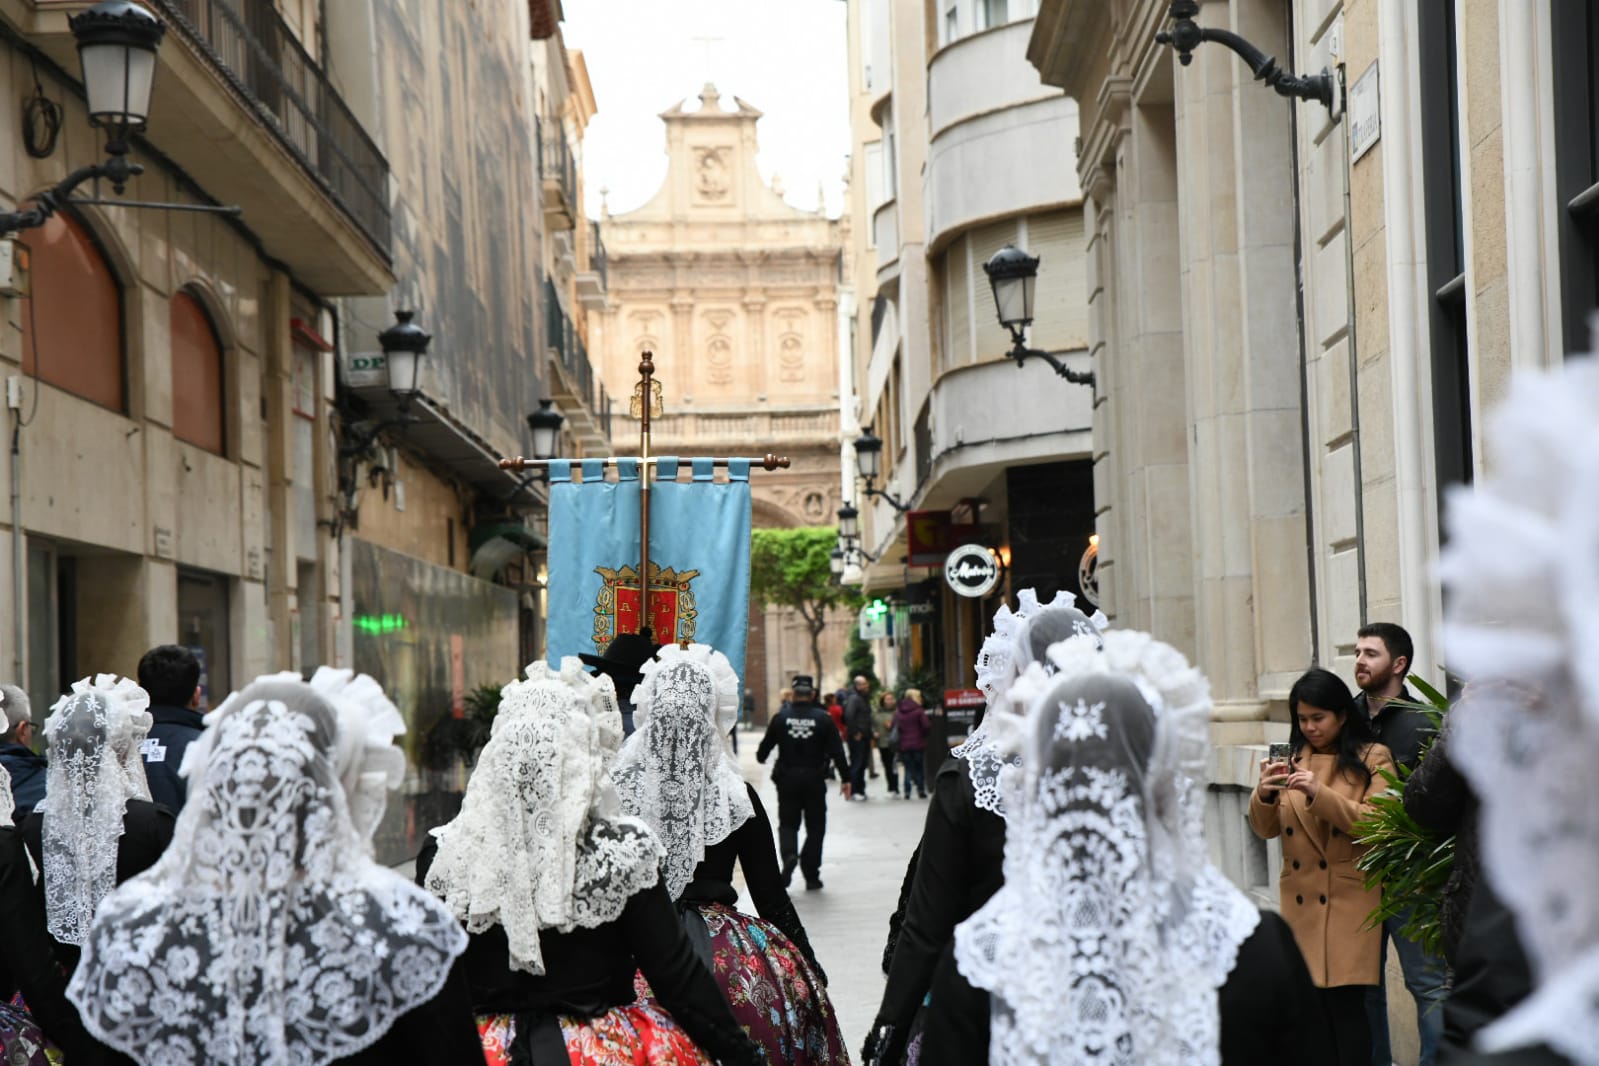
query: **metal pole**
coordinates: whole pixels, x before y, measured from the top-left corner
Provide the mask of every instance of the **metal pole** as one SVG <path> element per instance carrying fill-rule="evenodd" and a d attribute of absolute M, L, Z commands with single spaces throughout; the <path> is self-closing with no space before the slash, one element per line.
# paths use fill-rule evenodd
<path fill-rule="evenodd" d="M 639 633 L 651 637 L 649 593 L 650 589 L 649 567 L 650 549 L 649 533 L 650 525 L 650 426 L 654 365 L 651 351 L 644 351 L 639 367 L 641 379 L 640 430 L 640 509 L 641 552 L 640 585 L 641 589 Z"/>
<path fill-rule="evenodd" d="M 727 468 L 731 462 L 741 459 L 753 467 L 769 471 L 790 468 L 791 462 L 789 457 L 768 453 L 764 456 L 744 457 L 716 457 L 711 460 L 713 467 L 720 469 Z M 510 471 L 515 470 L 545 468 L 556 462 L 578 462 L 582 460 L 528 459 L 521 456 L 499 460 L 498 464 L 501 469 Z M 623 461 L 634 461 L 653 468 L 663 461 L 658 457 L 620 456 L 607 456 L 598 460 L 601 464 L 613 467 Z"/>

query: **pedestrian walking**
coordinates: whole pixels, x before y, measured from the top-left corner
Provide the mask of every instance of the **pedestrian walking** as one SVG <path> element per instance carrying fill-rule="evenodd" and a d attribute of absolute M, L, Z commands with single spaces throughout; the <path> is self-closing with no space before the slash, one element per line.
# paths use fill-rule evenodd
<path fill-rule="evenodd" d="M 852 688 L 846 697 L 843 712 L 853 800 L 865 801 L 867 797 L 867 777 L 871 761 L 873 718 L 869 696 L 870 684 L 866 676 L 856 675 L 852 680 Z"/>
<path fill-rule="evenodd" d="M 32 749 L 35 733 L 29 697 L 21 688 L 10 684 L 0 684 L 0 726 L 4 726 L 4 733 L 0 733 L 0 768 L 7 772 L 10 782 L 9 790 L 15 807 L 13 818 L 19 825 L 45 796 L 47 760 Z"/>
<path fill-rule="evenodd" d="M 899 759 L 904 776 L 903 798 L 910 799 L 913 784 L 920 799 L 927 796 L 924 779 L 925 753 L 930 726 L 929 718 L 922 704 L 920 689 L 906 688 L 893 718 L 893 725 L 898 731 L 898 745 Z"/>
<path fill-rule="evenodd" d="M 653 829 L 664 845 L 663 880 L 678 909 L 691 942 L 701 948 L 739 1024 L 765 1049 L 769 1061 L 797 1065 L 847 1063 L 848 1058 L 821 969 L 782 881 L 769 820 L 755 790 L 747 784 L 720 739 L 726 723 L 737 714 L 738 679 L 726 657 L 698 643 L 685 649 L 670 644 L 643 668 L 644 678 L 637 691 L 637 730 L 624 747 L 612 772 L 625 812 L 641 819 Z M 740 911 L 732 874 L 737 862 L 759 918 Z"/>
<path fill-rule="evenodd" d="M 842 692 L 830 694 L 825 710 L 839 733 L 841 739 L 847 743 L 848 731 L 845 723 L 844 696 Z"/>
<path fill-rule="evenodd" d="M 940 966 L 947 966 L 955 928 L 987 901 L 1004 881 L 1005 812 L 998 781 L 1002 769 L 1019 766 L 1019 758 L 1001 754 L 989 733 L 986 715 L 938 773 L 921 839 L 902 889 L 899 920 L 891 934 L 887 985 L 863 1058 L 890 1063 L 902 1062 L 911 1043 L 920 1036 L 921 1063 L 956 1062 L 965 1044 L 944 1031 L 958 1012 L 923 1008 Z M 1060 592 L 1048 604 L 1040 604 L 1033 588 L 1020 592 L 1017 612 L 1002 604 L 976 661 L 977 681 L 988 706 L 1003 706 L 1015 678 L 1033 661 L 1048 663 L 1045 652 L 1050 645 L 1081 631 L 1097 641 L 1104 616 L 1092 620 L 1077 609 L 1071 593 Z M 945 992 L 980 1004 L 974 1016 L 986 1017 L 986 1000 L 955 973 L 945 975 Z"/>
<path fill-rule="evenodd" d="M 815 704 L 815 681 L 810 675 L 796 675 L 791 682 L 793 702 L 772 719 L 757 750 L 757 761 L 763 764 L 774 749 L 779 753 L 771 775 L 778 794 L 779 832 L 783 885 L 789 885 L 796 864 L 802 870 L 807 891 L 823 888 L 820 872 L 826 823 L 826 778 L 829 767 L 835 768 L 842 783 L 841 792 L 846 799 L 852 794 L 842 741 L 827 714 Z M 801 820 L 805 826 L 805 842 L 802 850 L 797 842 Z"/>
<path fill-rule="evenodd" d="M 982 1031 L 989 1014 L 956 1008 L 938 981 L 931 992 L 935 1015 L 954 1014 L 966 1024 L 950 1026 L 945 1046 L 926 1039 L 923 1058 L 936 1050 L 943 1061 L 1014 1066 L 1166 1063 L 1247 1066 L 1276 1062 L 1330 1064 L 1326 1031 L 1310 976 L 1281 918 L 1261 912 L 1211 863 L 1203 835 L 1211 705 L 1207 682 L 1176 650 L 1140 633 L 1125 631 L 1080 636 L 1049 648 L 1048 661 L 1058 674 L 1033 663 L 1009 691 L 1008 708 L 990 708 L 991 734 L 1003 755 L 1020 759 L 1006 805 L 1005 883 L 955 934 L 954 960 L 960 974 L 992 998 L 992 1032 Z"/>
<path fill-rule="evenodd" d="M 1388 748 L 1397 766 L 1414 771 L 1436 731 L 1432 720 L 1414 706 L 1416 699 L 1404 683 L 1414 657 L 1412 636 L 1403 628 L 1390 622 L 1373 622 L 1358 629 L 1356 644 L 1355 678 L 1360 691 L 1355 698 L 1357 712 L 1369 718 L 1376 741 Z M 1368 994 L 1367 1011 L 1373 1035 L 1372 1066 L 1389 1066 L 1391 1060 L 1386 989 L 1386 955 L 1390 941 L 1398 955 L 1405 984 L 1415 1004 L 1419 1044 L 1418 1066 L 1433 1066 L 1443 1029 L 1443 1004 L 1447 997 L 1448 974 L 1446 961 L 1404 936 L 1403 930 L 1412 918 L 1408 909 L 1385 919 L 1381 925 L 1380 984 Z"/>
<path fill-rule="evenodd" d="M 152 723 L 149 736 L 140 746 L 139 751 L 153 800 L 167 807 L 175 814 L 180 813 L 186 799 L 187 784 L 180 771 L 186 749 L 203 731 L 203 716 L 199 710 L 202 694 L 199 681 L 201 671 L 198 659 L 189 649 L 176 645 L 162 645 L 148 651 L 140 660 L 137 670 L 139 686 L 150 695 Z"/>
<path fill-rule="evenodd" d="M 398 751 L 378 741 L 385 722 L 335 706 L 294 674 L 259 678 L 219 706 L 205 735 L 190 748 L 189 797 L 173 845 L 149 872 L 108 895 L 96 915 L 68 993 L 86 1025 L 103 1043 L 142 1062 L 176 1066 L 345 1063 L 369 1066 L 399 1062 L 470 1062 L 481 1056 L 458 960 L 468 939 L 446 906 L 373 860 L 349 812 L 338 763 L 356 780 L 384 781 Z"/>
<path fill-rule="evenodd" d="M 897 699 L 891 690 L 885 690 L 878 696 L 878 705 L 874 718 L 874 735 L 888 791 L 891 796 L 898 793 L 898 774 L 897 770 L 898 734 L 894 729 L 894 715 L 897 708 Z"/>
<path fill-rule="evenodd" d="M 470 777 L 458 817 L 434 831 L 417 859 L 417 879 L 446 903 L 471 934 L 463 962 L 482 1039 L 481 1053 L 490 1066 L 524 1063 L 593 1066 L 622 1061 L 761 1063 L 761 1051 L 739 1027 L 707 966 L 691 945 L 661 878 L 662 845 L 644 822 L 620 812 L 620 800 L 607 771 L 611 761 L 601 719 L 615 691 L 604 679 L 590 679 L 567 657 L 558 671 L 538 662 L 528 667 L 526 678 L 505 686 L 492 735 Z M 659 1001 L 635 1002 L 634 972 L 641 972 Z"/>
<path fill-rule="evenodd" d="M 1339 1066 L 1365 1066 L 1370 1061 L 1372 1038 L 1366 1007 L 1367 990 L 1378 985 L 1382 933 L 1367 922 L 1381 901 L 1381 886 L 1368 889 L 1355 863 L 1365 849 L 1353 840 L 1353 824 L 1372 813 L 1369 798 L 1389 787 L 1380 772 L 1394 769 L 1388 749 L 1373 740 L 1369 720 L 1360 714 L 1344 682 L 1327 670 L 1311 669 L 1295 682 L 1289 693 L 1291 755 L 1286 762 L 1264 761 L 1250 801 L 1248 820 L 1256 834 L 1267 839 L 1282 837 L 1284 871 L 1279 884 L 1281 909 L 1304 956 L 1333 1033 Z"/>

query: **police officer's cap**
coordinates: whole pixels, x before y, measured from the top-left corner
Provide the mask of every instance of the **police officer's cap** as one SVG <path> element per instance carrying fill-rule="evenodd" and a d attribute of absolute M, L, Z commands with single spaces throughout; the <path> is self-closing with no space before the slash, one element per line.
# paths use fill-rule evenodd
<path fill-rule="evenodd" d="M 816 691 L 816 687 L 814 679 L 811 675 L 795 675 L 791 681 L 790 688 L 797 694 L 803 691 L 814 695 Z"/>

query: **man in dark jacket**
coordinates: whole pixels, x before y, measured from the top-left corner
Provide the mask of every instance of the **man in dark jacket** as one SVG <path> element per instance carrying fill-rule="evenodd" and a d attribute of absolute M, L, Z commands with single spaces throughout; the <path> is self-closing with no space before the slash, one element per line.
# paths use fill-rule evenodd
<path fill-rule="evenodd" d="M 779 818 L 779 841 L 785 886 L 790 882 L 796 863 L 801 867 L 808 891 L 823 888 L 819 873 L 826 822 L 826 770 L 830 761 L 836 768 L 843 782 L 842 793 L 847 800 L 852 793 L 842 740 L 827 713 L 817 705 L 815 681 L 810 675 L 797 675 L 792 682 L 793 702 L 772 719 L 755 755 L 763 765 L 775 747 L 779 754 L 771 776 L 778 792 Z M 806 839 L 802 850 L 797 844 L 801 819 L 805 822 Z"/>
<path fill-rule="evenodd" d="M 18 825 L 46 795 L 46 760 L 31 748 L 37 730 L 33 724 L 30 699 L 21 688 L 8 684 L 0 684 L 0 724 L 5 729 L 0 734 L 0 764 L 9 774 L 11 791 L 15 803 L 14 820 Z"/>
<path fill-rule="evenodd" d="M 616 635 L 606 648 L 603 655 L 580 653 L 580 660 L 592 668 L 591 673 L 597 676 L 603 674 L 611 677 L 614 683 L 623 721 L 624 735 L 631 736 L 634 731 L 634 715 L 633 692 L 642 680 L 641 668 L 653 658 L 661 646 L 654 642 L 651 630 L 647 628 L 641 633 L 624 633 Z"/>
<path fill-rule="evenodd" d="M 1397 765 L 1414 771 L 1436 730 L 1430 717 L 1408 705 L 1417 702 L 1404 683 L 1413 658 L 1413 642 L 1407 631 L 1394 623 L 1381 622 L 1364 625 L 1357 633 L 1355 679 L 1361 691 L 1356 698 L 1357 709 L 1368 714 L 1378 741 L 1388 747 Z M 1420 1049 L 1418 1066 L 1433 1066 L 1444 1025 L 1443 1003 L 1447 997 L 1447 969 L 1443 959 L 1424 952 L 1420 945 L 1400 935 L 1409 915 L 1390 916 L 1383 924 L 1383 958 L 1390 939 L 1398 956 L 1406 984 L 1416 1004 Z M 1380 984 L 1367 993 L 1368 1016 L 1373 1038 L 1373 1064 L 1391 1064 L 1385 986 Z"/>
<path fill-rule="evenodd" d="M 187 782 L 178 774 L 188 745 L 204 731 L 203 717 L 199 710 L 202 694 L 199 683 L 201 669 L 197 657 L 186 648 L 176 645 L 162 645 L 149 650 L 141 659 L 137 667 L 138 683 L 150 697 L 153 726 L 139 749 L 152 799 L 177 814 L 186 802 Z"/>
<path fill-rule="evenodd" d="M 853 686 L 844 703 L 844 725 L 847 738 L 852 799 L 863 801 L 867 798 L 866 791 L 867 774 L 870 767 L 873 719 L 869 698 L 870 681 L 864 676 L 858 675 L 853 678 Z"/>

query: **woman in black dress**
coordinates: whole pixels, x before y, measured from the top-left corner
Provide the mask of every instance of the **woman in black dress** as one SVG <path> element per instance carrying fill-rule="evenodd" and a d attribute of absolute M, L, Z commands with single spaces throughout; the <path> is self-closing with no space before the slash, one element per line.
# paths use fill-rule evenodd
<path fill-rule="evenodd" d="M 558 672 L 535 662 L 525 680 L 506 685 L 491 734 L 467 787 L 458 818 L 437 830 L 417 860 L 419 882 L 445 901 L 471 934 L 464 961 L 485 1055 L 491 1066 L 514 1063 L 608 1066 L 614 1062 L 759 1064 L 766 1059 L 738 1024 L 687 936 L 660 876 L 661 845 L 645 823 L 619 813 L 619 801 L 605 769 L 610 761 L 595 704 L 615 700 L 609 680 L 589 678 L 576 658 L 566 658 Z M 636 969 L 658 990 L 658 1001 L 634 1002 Z"/>
<path fill-rule="evenodd" d="M 1231 1066 L 1281 1061 L 1326 1063 L 1331 1041 L 1309 974 L 1280 918 L 1263 915 L 1209 860 L 1204 837 L 1204 796 L 1209 754 L 1209 684 L 1179 653 L 1141 633 L 1116 630 L 1101 638 L 1078 637 L 1048 649 L 1055 676 L 1034 663 L 1011 688 L 1007 707 L 990 709 L 990 730 L 1001 753 L 1022 760 L 1016 774 L 1001 781 L 1006 800 L 1005 885 L 956 930 L 954 956 L 961 976 L 991 997 L 991 1033 L 968 1024 L 958 1060 L 967 1063 L 1126 1066 L 1218 1062 Z M 935 984 L 933 998 L 941 1013 L 952 1008 Z"/>
<path fill-rule="evenodd" d="M 984 995 L 967 988 L 953 965 L 953 929 L 990 898 L 1003 882 L 1002 860 L 1006 836 L 1003 799 L 999 784 L 1002 771 L 1019 761 L 997 752 L 985 719 L 938 770 L 921 840 L 902 888 L 900 911 L 892 925 L 886 964 L 888 978 L 878 1016 L 862 1054 L 868 1063 L 963 1064 L 953 1052 L 961 1043 L 944 1030 L 970 1015 L 986 1028 L 986 1009 L 968 1012 L 922 1009 L 936 983 L 947 995 L 985 1005 Z M 1032 662 L 1049 664 L 1044 651 L 1052 644 L 1078 634 L 1096 637 L 1106 624 L 1101 614 L 1091 618 L 1076 608 L 1073 595 L 1061 591 L 1048 603 L 1040 603 L 1033 588 L 1020 591 L 1017 611 L 1001 606 L 977 659 L 976 676 L 989 708 L 1002 704 L 1014 679 Z"/>
<path fill-rule="evenodd" d="M 74 682 L 73 690 L 54 705 L 44 727 L 49 760 L 46 797 L 19 827 L 35 867 L 41 871 L 38 884 L 57 963 L 70 975 L 78 963 L 79 949 L 99 903 L 113 888 L 155 864 L 173 837 L 175 814 L 152 801 L 138 749 L 152 727 L 148 695 L 131 680 L 104 674 Z"/>
<path fill-rule="evenodd" d="M 765 1049 L 771 1062 L 801 1066 L 847 1062 L 847 1052 L 824 986 L 825 978 L 785 889 L 767 815 L 755 791 L 744 780 L 724 740 L 738 714 L 739 681 L 726 657 L 705 645 L 665 646 L 643 669 L 644 678 L 636 690 L 635 732 L 627 741 L 612 772 L 625 811 L 650 825 L 665 847 L 663 874 L 668 894 L 676 900 L 685 927 L 715 975 L 740 1025 Z M 742 870 L 759 918 L 738 911 L 733 877 L 735 861 Z"/>
<path fill-rule="evenodd" d="M 433 897 L 371 859 L 363 835 L 352 822 L 333 757 L 342 717 L 332 704 L 303 682 L 272 677 L 254 682 L 219 708 L 186 757 L 189 797 L 170 848 L 146 874 L 128 882 L 104 898 L 84 941 L 82 960 L 66 992 L 89 1030 L 101 1041 L 143 1063 L 311 1066 L 334 1062 L 374 1066 L 397 1062 L 476 1063 L 481 1055 L 464 982 L 455 965 L 467 938 L 449 911 Z"/>

